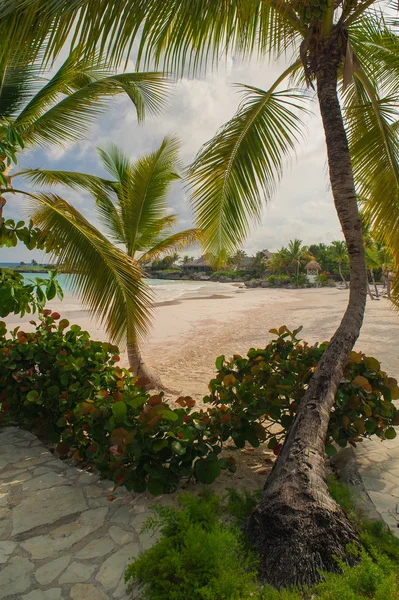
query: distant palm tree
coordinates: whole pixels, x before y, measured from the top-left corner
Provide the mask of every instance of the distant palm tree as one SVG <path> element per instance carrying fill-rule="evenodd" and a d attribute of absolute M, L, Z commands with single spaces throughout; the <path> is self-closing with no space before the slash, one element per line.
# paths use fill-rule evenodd
<path fill-rule="evenodd" d="M 287 261 L 287 263 L 294 266 L 296 271 L 296 277 L 299 277 L 300 268 L 303 263 L 310 259 L 310 256 L 306 246 L 302 246 L 302 240 L 294 239 L 295 240 L 290 240 L 288 246 L 283 249 L 283 253 Z"/>
<path fill-rule="evenodd" d="M 240 249 L 241 250 L 237 250 L 235 254 L 231 257 L 231 261 L 235 268 L 238 269 L 243 265 L 244 260 L 247 256 L 246 252 L 244 250 Z"/>
<path fill-rule="evenodd" d="M 367 267 L 370 272 L 375 291 L 376 296 L 378 299 L 379 294 L 375 279 L 375 271 L 380 270 L 382 271 L 382 275 L 386 283 L 388 282 L 388 275 L 392 268 L 393 264 L 392 256 L 386 248 L 377 242 L 373 241 L 372 243 L 367 244 L 365 248 L 366 262 Z M 388 285 L 387 295 L 390 296 L 390 289 Z"/>
<path fill-rule="evenodd" d="M 342 280 L 345 286 L 345 289 L 349 287 L 347 282 L 342 272 L 342 263 L 348 259 L 346 244 L 344 241 L 338 240 L 331 243 L 331 253 L 334 258 L 338 264 L 339 273 Z"/>
<path fill-rule="evenodd" d="M 175 137 L 164 138 L 159 148 L 133 162 L 114 145 L 109 151 L 99 150 L 103 165 L 113 179 L 105 179 L 83 173 L 34 169 L 22 172 L 34 183 L 42 185 L 62 184 L 71 188 L 90 192 L 95 203 L 96 212 L 106 236 L 64 199 L 50 194 L 31 194 L 31 203 L 35 210 L 32 216 L 33 221 L 44 233 L 50 230 L 58 248 L 58 261 L 63 263 L 64 272 L 68 272 L 74 289 L 85 305 L 106 324 L 107 332 L 114 341 L 126 340 L 130 370 L 136 374 L 149 377 L 153 383 L 160 383 L 144 368 L 139 347 L 139 339 L 147 324 L 151 307 L 149 290 L 142 279 L 141 265 L 157 258 L 164 253 L 173 253 L 197 241 L 197 229 L 191 229 L 172 234 L 170 230 L 175 224 L 177 215 L 168 213 L 166 199 L 170 184 L 178 178 L 178 143 Z M 130 264 L 136 275 L 134 292 L 135 306 L 125 301 L 127 293 L 123 275 L 117 271 L 120 255 Z"/>

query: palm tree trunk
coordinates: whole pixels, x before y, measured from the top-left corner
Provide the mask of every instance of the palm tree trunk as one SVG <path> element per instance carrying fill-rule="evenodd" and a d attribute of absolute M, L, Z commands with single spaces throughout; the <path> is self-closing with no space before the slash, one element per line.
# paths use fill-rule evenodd
<path fill-rule="evenodd" d="M 345 278 L 342 272 L 342 267 L 341 262 L 338 262 L 339 269 L 339 273 L 343 283 L 344 283 L 346 290 L 348 287 L 348 283 L 347 283 Z"/>
<path fill-rule="evenodd" d="M 373 294 L 372 294 L 368 277 L 368 275 L 366 280 L 367 286 L 367 293 L 370 299 L 373 300 L 374 300 Z"/>
<path fill-rule="evenodd" d="M 375 279 L 375 276 L 374 271 L 372 268 L 370 271 L 373 284 L 375 292 L 376 298 L 379 299 L 379 294 L 377 286 Z"/>
<path fill-rule="evenodd" d="M 326 139 L 330 179 L 335 205 L 346 241 L 350 260 L 350 291 L 348 305 L 340 325 L 331 340 L 301 402 L 297 417 L 287 436 L 285 443 L 272 471 L 265 484 L 262 502 L 252 513 L 246 526 L 246 531 L 261 559 L 261 572 L 265 581 L 277 587 L 293 584 L 312 584 L 320 579 L 320 570 L 338 571 L 335 557 L 345 559 L 347 543 L 357 539 L 357 535 L 341 509 L 331 498 L 326 485 L 325 462 L 325 441 L 331 409 L 339 383 L 350 353 L 358 337 L 362 325 L 367 295 L 366 270 L 361 223 L 359 217 L 349 150 L 337 93 L 337 72 L 341 59 L 338 42 L 333 40 L 330 44 L 326 42 L 315 58 L 314 67 L 316 73 L 318 98 Z"/>
<path fill-rule="evenodd" d="M 131 373 L 135 376 L 143 378 L 149 381 L 145 386 L 149 389 L 157 388 L 162 389 L 162 384 L 160 379 L 154 372 L 147 368 L 143 360 L 137 342 L 129 341 L 127 343 L 127 353 L 129 365 L 129 369 Z"/>

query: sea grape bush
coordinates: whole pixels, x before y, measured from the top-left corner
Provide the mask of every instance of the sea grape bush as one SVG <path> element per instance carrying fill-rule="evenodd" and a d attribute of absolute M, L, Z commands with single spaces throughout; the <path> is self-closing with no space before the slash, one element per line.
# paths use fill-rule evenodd
<path fill-rule="evenodd" d="M 234 458 L 220 455 L 225 441 L 232 438 L 239 449 L 248 443 L 255 447 L 266 441 L 277 455 L 287 431 L 293 421 L 310 379 L 327 345 L 310 346 L 296 338 L 300 330 L 291 333 L 285 326 L 271 332 L 278 336 L 262 350 L 251 349 L 246 358 L 236 355 L 229 362 L 222 356 L 216 360 L 217 375 L 210 383 L 210 395 L 205 397 L 206 409 L 198 410 L 192 397 L 179 397 L 172 407 L 165 401 L 163 393 L 150 395 L 146 388 L 147 380 L 132 377 L 128 371 L 119 367 L 119 351 L 115 345 L 91 340 L 88 333 L 49 310 L 44 310 L 32 334 L 17 328 L 8 337 L 6 325 L 0 321 L 0 421 L 26 427 L 49 440 L 63 457 L 72 455 L 81 464 L 93 464 L 106 477 L 137 492 L 148 490 L 155 495 L 175 491 L 182 478 L 194 478 L 203 483 L 212 483 L 222 469 L 236 470 Z M 331 417 L 326 448 L 327 454 L 335 454 L 334 442 L 343 447 L 348 443 L 354 444 L 363 437 L 374 435 L 390 439 L 396 435 L 393 425 L 399 424 L 399 413 L 391 401 L 399 397 L 399 389 L 395 379 L 387 377 L 376 359 L 352 352 L 338 391 Z"/>
<path fill-rule="evenodd" d="M 246 357 L 235 355 L 230 361 L 221 356 L 216 360 L 217 375 L 210 383 L 210 395 L 204 399 L 218 409 L 219 418 L 224 440 L 231 435 L 237 447 L 242 448 L 247 441 L 253 446 L 259 446 L 260 442 L 268 440 L 268 446 L 278 454 L 288 429 L 293 421 L 310 379 L 327 346 L 327 342 L 311 346 L 297 338 L 301 328 L 291 332 L 284 326 L 269 331 L 276 336 L 264 349 L 250 349 Z M 360 352 L 352 351 L 336 395 L 336 401 L 331 413 L 326 445 L 327 455 L 333 455 L 337 452 L 334 443 L 344 448 L 348 443 L 355 445 L 361 438 L 376 435 L 382 439 L 393 439 L 396 435 L 393 425 L 399 425 L 399 413 L 392 401 L 399 398 L 399 389 L 396 379 L 390 377 L 382 370 L 379 361 Z"/>
<path fill-rule="evenodd" d="M 91 340 L 89 334 L 76 325 L 69 326 L 69 322 L 49 310 L 45 310 L 33 333 L 27 333 L 16 327 L 8 339 L 6 325 L 0 321 L 0 419 L 22 425 L 44 436 L 57 447 L 57 451 L 64 457 L 71 453 L 78 462 L 92 462 L 104 476 L 137 492 L 148 490 L 154 495 L 174 491 L 182 477 L 193 477 L 205 483 L 211 483 L 224 467 L 234 470 L 234 460 L 218 459 L 221 448 L 220 438 L 211 431 L 209 417 L 202 411 L 194 411 L 195 401 L 188 396 L 177 399 L 177 408 L 170 408 L 161 394 L 150 396 L 145 387 L 146 381 L 132 377 L 128 371 L 117 366 L 119 359 L 117 346 Z"/>
<path fill-rule="evenodd" d="M 55 270 L 48 272 L 50 278 L 46 279 L 39 277 L 26 281 L 21 273 L 13 270 L 5 269 L 0 269 L 0 317 L 5 317 L 12 313 L 17 314 L 22 317 L 27 313 L 32 314 L 43 309 L 47 301 L 51 300 L 57 296 L 61 300 L 63 297 L 63 291 L 57 279 L 57 271 Z"/>

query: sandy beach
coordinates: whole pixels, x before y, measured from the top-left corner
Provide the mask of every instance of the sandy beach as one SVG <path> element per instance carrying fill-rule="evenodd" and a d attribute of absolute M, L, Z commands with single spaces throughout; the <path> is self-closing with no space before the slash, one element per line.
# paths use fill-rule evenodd
<path fill-rule="evenodd" d="M 215 359 L 222 354 L 230 356 L 236 353 L 245 354 L 250 347 L 264 347 L 270 337 L 269 330 L 284 324 L 293 329 L 303 324 L 302 338 L 310 342 L 323 341 L 329 339 L 339 323 L 345 309 L 348 294 L 346 290 L 326 288 L 289 290 L 277 289 L 245 289 L 227 284 L 225 293 L 203 298 L 193 298 L 162 303 L 155 307 L 152 331 L 142 348 L 145 362 L 159 373 L 165 386 L 170 389 L 199 398 L 207 392 L 207 384 L 213 375 Z M 371 302 L 368 298 L 365 320 L 356 348 L 376 357 L 391 376 L 399 377 L 399 316 L 391 307 L 387 298 Z M 72 323 L 77 323 L 96 339 L 107 339 L 104 331 L 88 314 L 75 299 L 66 297 L 63 302 L 51 301 L 48 306 L 59 312 Z M 21 325 L 31 328 L 27 323 L 32 317 L 28 314 L 22 319 L 10 316 L 6 320 L 10 327 Z M 126 356 L 121 347 L 122 366 L 126 365 Z"/>

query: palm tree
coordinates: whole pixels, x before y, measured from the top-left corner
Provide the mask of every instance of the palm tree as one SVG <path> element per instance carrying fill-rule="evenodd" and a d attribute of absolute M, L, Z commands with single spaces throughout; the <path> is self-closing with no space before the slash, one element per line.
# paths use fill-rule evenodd
<path fill-rule="evenodd" d="M 231 257 L 231 261 L 235 268 L 235 269 L 239 269 L 242 265 L 247 255 L 245 251 L 241 249 L 240 249 L 235 252 L 235 254 Z"/>
<path fill-rule="evenodd" d="M 272 60 L 284 54 L 291 62 L 267 91 L 243 85 L 243 99 L 235 116 L 203 147 L 192 166 L 193 201 L 205 253 L 234 252 L 243 242 L 252 221 L 259 219 L 264 198 L 269 201 L 282 175 L 284 164 L 304 132 L 302 116 L 305 104 L 313 98 L 305 88 L 315 86 L 325 137 L 332 194 L 348 250 L 351 283 L 347 310 L 313 376 L 275 466 L 265 485 L 262 502 L 252 513 L 246 530 L 261 558 L 261 567 L 265 580 L 274 585 L 312 583 L 320 578 L 320 571 L 337 569 L 336 557 L 344 559 L 346 544 L 356 538 L 356 533 L 328 492 L 325 479 L 324 444 L 330 413 L 341 376 L 362 325 L 367 293 L 367 273 L 357 198 L 357 190 L 374 231 L 392 253 L 395 265 L 399 265 L 399 180 L 397 108 L 399 73 L 399 45 L 395 30 L 378 11 L 379 0 L 231 0 L 225 3 L 202 0 L 124 0 L 120 2 L 77 0 L 6 0 L 0 8 L 1 53 L 7 53 L 7 42 L 17 38 L 22 57 L 27 43 L 38 52 L 48 38 L 47 57 L 54 57 L 68 38 L 72 24 L 76 24 L 74 37 L 89 50 L 99 46 L 117 63 L 137 38 L 139 62 L 162 61 L 165 69 L 180 73 L 184 68 L 196 70 L 232 51 L 237 56 L 259 55 Z M 278 91 L 286 80 L 294 81 L 295 90 Z M 399 281 L 392 290 L 399 297 Z"/>
<path fill-rule="evenodd" d="M 331 253 L 335 260 L 338 264 L 339 273 L 345 288 L 348 288 L 348 284 L 342 272 L 342 263 L 348 259 L 347 249 L 344 241 L 336 240 L 331 243 Z"/>
<path fill-rule="evenodd" d="M 286 260 L 289 265 L 294 266 L 297 279 L 299 276 L 300 268 L 302 264 L 310 259 L 308 251 L 306 247 L 302 246 L 302 241 L 298 239 L 290 240 L 288 246 L 283 250 Z"/>
<path fill-rule="evenodd" d="M 109 267 L 103 279 L 103 246 L 106 239 L 109 252 L 115 254 L 115 263 L 120 254 L 124 255 L 125 262 L 134 266 L 138 275 L 141 292 L 145 291 L 142 307 L 148 304 L 149 293 L 142 279 L 141 264 L 157 259 L 161 254 L 170 254 L 172 262 L 179 256 L 174 252 L 196 242 L 198 233 L 195 228 L 171 234 L 171 228 L 175 225 L 177 215 L 168 213 L 166 201 L 168 191 L 172 182 L 178 179 L 178 142 L 175 137 L 165 138 L 157 150 L 132 162 L 117 146 L 112 146 L 109 151 L 99 150 L 100 160 L 112 179 L 106 179 L 83 173 L 32 169 L 19 173 L 39 185 L 50 185 L 61 184 L 70 188 L 90 192 L 93 198 L 98 218 L 107 236 L 90 223 L 73 207 L 61 198 L 45 194 L 32 195 L 30 202 L 35 208 L 32 219 L 36 226 L 45 233 L 51 231 L 57 250 L 55 254 L 71 280 L 73 289 L 95 316 L 100 316 L 111 339 L 119 344 L 121 340 L 126 340 L 128 358 L 131 371 L 136 375 L 148 377 L 153 384 L 160 385 L 159 380 L 144 367 L 139 347 L 141 325 L 125 303 L 106 312 L 108 299 L 125 294 L 124 283 L 113 266 Z M 90 255 L 85 256 L 89 237 L 91 246 Z"/>
<path fill-rule="evenodd" d="M 375 292 L 376 297 L 379 298 L 379 294 L 375 279 L 375 271 L 381 270 L 383 277 L 387 283 L 389 273 L 392 267 L 392 258 L 384 246 L 374 241 L 370 244 L 366 245 L 365 249 L 367 269 L 369 269 Z M 389 290 L 388 291 L 388 297 L 389 295 Z"/>

